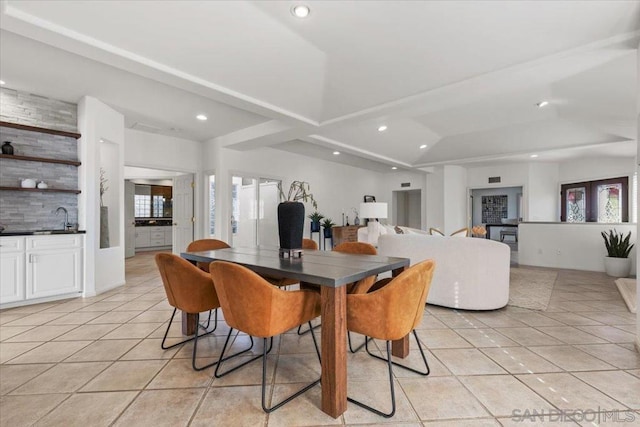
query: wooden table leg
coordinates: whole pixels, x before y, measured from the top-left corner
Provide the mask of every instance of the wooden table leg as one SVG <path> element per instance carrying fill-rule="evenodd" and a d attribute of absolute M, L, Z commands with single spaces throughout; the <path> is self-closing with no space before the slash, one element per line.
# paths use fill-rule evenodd
<path fill-rule="evenodd" d="M 323 411 L 332 417 L 336 418 L 346 411 L 347 405 L 347 364 L 346 355 L 347 351 L 346 344 L 346 286 L 335 288 L 321 286 L 321 316 L 322 321 L 321 338 L 322 352 L 321 350 L 322 366 L 321 375 L 322 397 L 321 407 Z"/>
<path fill-rule="evenodd" d="M 392 355 L 396 357 L 403 358 L 408 357 L 409 353 L 409 334 L 401 339 L 392 341 Z M 396 277 L 406 269 L 406 266 L 401 268 L 395 269 L 392 272 L 392 276 Z"/>
<path fill-rule="evenodd" d="M 182 311 L 182 334 L 187 336 L 194 335 L 197 331 L 197 318 L 195 314 L 185 313 L 187 312 Z"/>

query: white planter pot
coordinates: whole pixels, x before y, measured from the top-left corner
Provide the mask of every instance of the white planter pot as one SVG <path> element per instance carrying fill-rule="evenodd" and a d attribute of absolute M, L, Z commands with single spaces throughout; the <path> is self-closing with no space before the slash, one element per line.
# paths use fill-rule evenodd
<path fill-rule="evenodd" d="M 607 275 L 614 277 L 628 277 L 630 273 L 631 267 L 631 259 L 627 258 L 605 257 L 605 271 Z"/>

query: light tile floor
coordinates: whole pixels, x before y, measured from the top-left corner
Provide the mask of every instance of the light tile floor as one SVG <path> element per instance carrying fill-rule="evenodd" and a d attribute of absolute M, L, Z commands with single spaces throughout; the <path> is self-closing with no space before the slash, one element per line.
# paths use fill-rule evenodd
<path fill-rule="evenodd" d="M 152 258 L 153 253 L 144 253 L 126 261 L 127 285 L 93 298 L 67 300 L 0 311 L 0 426 L 147 426 L 211 425 L 222 426 L 416 425 L 464 426 L 541 425 L 540 417 L 517 417 L 542 411 L 557 411 L 545 423 L 568 425 L 598 425 L 598 415 L 603 425 L 640 425 L 640 357 L 633 345 L 636 316 L 628 312 L 611 279 L 600 273 L 560 270 L 548 309 L 543 313 L 512 307 L 490 312 L 470 312 L 427 306 L 419 333 L 425 343 L 432 373 L 425 378 L 396 368 L 395 379 L 398 409 L 394 419 L 386 420 L 350 404 L 347 412 L 336 420 L 321 412 L 319 386 L 268 416 L 260 408 L 261 365 L 259 361 L 221 379 L 213 379 L 213 368 L 200 372 L 192 371 L 190 362 L 192 343 L 163 352 L 159 347 L 171 310 Z M 276 400 L 318 377 L 320 370 L 309 335 L 298 337 L 293 330 L 275 343 L 275 350 L 269 358 L 269 382 L 275 386 L 271 395 Z M 388 401 L 386 365 L 361 353 L 348 356 L 349 395 L 384 407 Z M 212 361 L 218 356 L 228 328 L 220 318 L 217 331 L 199 345 L 200 364 Z M 573 421 L 560 419 L 558 411 L 601 411 Z M 176 322 L 169 333 L 174 341 L 180 338 L 180 322 Z M 420 362 L 415 342 L 408 363 Z M 239 336 L 234 344 L 237 349 L 247 344 L 247 337 Z M 606 414 L 610 409 L 624 412 Z"/>

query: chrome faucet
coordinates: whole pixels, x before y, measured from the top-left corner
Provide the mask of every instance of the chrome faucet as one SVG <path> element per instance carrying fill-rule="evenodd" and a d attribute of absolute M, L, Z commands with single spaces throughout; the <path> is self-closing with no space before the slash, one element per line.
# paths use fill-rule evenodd
<path fill-rule="evenodd" d="M 65 218 L 63 224 L 63 230 L 67 230 L 71 228 L 73 226 L 72 225 L 68 220 L 68 212 L 66 208 L 62 207 L 58 207 L 55 212 L 57 217 L 60 211 L 64 212 L 65 216 Z"/>

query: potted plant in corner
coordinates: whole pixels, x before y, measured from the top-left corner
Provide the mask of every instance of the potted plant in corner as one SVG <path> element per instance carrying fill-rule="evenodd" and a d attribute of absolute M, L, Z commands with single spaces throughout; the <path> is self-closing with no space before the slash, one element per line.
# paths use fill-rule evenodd
<path fill-rule="evenodd" d="M 634 245 L 630 243 L 631 231 L 625 236 L 614 229 L 608 232 L 602 231 L 601 234 L 604 240 L 608 255 L 605 259 L 605 271 L 607 275 L 614 277 L 628 277 L 631 269 L 631 259 L 628 257 L 630 252 Z"/>
<path fill-rule="evenodd" d="M 332 227 L 335 226 L 331 218 L 326 218 L 322 221 L 322 225 L 324 229 L 324 237 L 327 238 L 331 238 L 332 236 Z"/>
<path fill-rule="evenodd" d="M 316 211 L 311 214 L 307 217 L 311 220 L 311 231 L 312 233 L 316 232 L 320 232 L 320 222 L 324 217 L 323 215 Z"/>
<path fill-rule="evenodd" d="M 317 204 L 313 196 L 309 191 L 310 187 L 308 183 L 303 181 L 293 181 L 290 186 L 289 191 L 286 196 L 282 188 L 281 184 L 278 186 L 281 202 L 278 206 L 278 225 L 280 248 L 280 256 L 289 257 L 301 254 L 305 213 L 303 202 L 311 202 L 312 206 L 317 210 Z"/>

